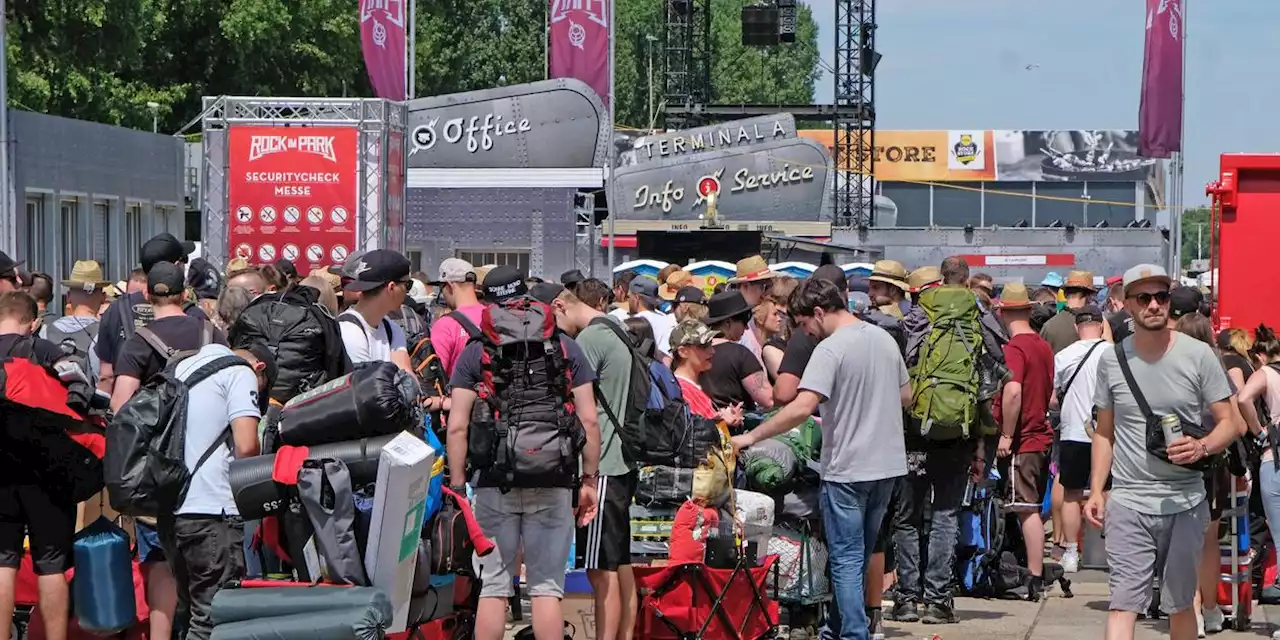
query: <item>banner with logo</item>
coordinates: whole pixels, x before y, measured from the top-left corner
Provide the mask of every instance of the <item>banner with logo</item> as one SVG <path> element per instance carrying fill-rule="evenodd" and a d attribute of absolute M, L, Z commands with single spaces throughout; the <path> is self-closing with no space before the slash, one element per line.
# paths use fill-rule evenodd
<path fill-rule="evenodd" d="M 988 181 L 996 179 L 996 167 L 993 155 L 993 132 L 988 130 L 876 130 L 871 152 L 875 176 L 879 181 L 924 181 L 933 182 L 962 181 Z M 829 129 L 799 131 L 801 136 L 827 146 L 834 158 L 834 132 Z M 840 169 L 853 170 L 852 163 L 846 162 Z"/>
<path fill-rule="evenodd" d="M 281 258 L 292 261 L 301 274 L 323 266 L 343 263 L 356 245 L 359 175 L 358 130 L 345 127 L 308 127 L 292 128 L 249 126 L 233 126 L 229 133 L 228 168 L 228 246 L 230 256 L 243 258 L 252 263 L 272 263 Z"/>
<path fill-rule="evenodd" d="M 360 0 L 359 5 L 363 56 L 373 89 L 378 97 L 389 100 L 400 101 L 407 99 L 407 43 L 408 3 L 413 0 Z"/>
<path fill-rule="evenodd" d="M 588 84 L 598 95 L 605 107 L 609 109 L 610 83 L 609 54 L 613 18 L 612 11 L 612 0 L 550 0 L 549 18 L 550 30 L 548 44 L 549 52 L 549 78 L 576 78 Z"/>
<path fill-rule="evenodd" d="M 1147 0 L 1144 51 L 1144 61 L 1139 110 L 1139 154 L 1149 158 L 1169 158 L 1172 153 L 1182 151 L 1181 135 L 1183 112 L 1183 21 L 1182 0 Z"/>

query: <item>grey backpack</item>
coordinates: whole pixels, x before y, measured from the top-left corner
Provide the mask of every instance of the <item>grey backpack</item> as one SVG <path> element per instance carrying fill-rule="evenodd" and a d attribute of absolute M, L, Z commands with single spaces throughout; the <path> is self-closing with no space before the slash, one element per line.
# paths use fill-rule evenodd
<path fill-rule="evenodd" d="M 305 460 L 298 474 L 298 491 L 304 510 L 314 529 L 316 546 L 325 563 L 330 580 L 357 586 L 369 586 L 356 529 L 356 511 L 349 470 L 342 460 L 327 458 Z"/>

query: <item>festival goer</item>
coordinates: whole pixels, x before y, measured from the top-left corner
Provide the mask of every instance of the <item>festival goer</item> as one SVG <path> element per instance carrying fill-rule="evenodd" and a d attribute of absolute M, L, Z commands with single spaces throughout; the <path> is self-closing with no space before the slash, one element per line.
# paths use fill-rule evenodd
<path fill-rule="evenodd" d="M 664 361 L 671 355 L 666 351 L 669 340 L 670 333 L 675 324 L 674 318 L 657 310 L 661 302 L 658 297 L 658 285 L 655 279 L 645 276 L 640 276 L 632 279 L 629 287 L 627 315 L 622 317 L 639 316 L 649 321 L 654 331 L 658 347 Z"/>
<path fill-rule="evenodd" d="M 351 272 L 354 279 L 344 287 L 346 291 L 360 294 L 360 298 L 353 306 L 338 316 L 344 346 L 352 364 L 368 362 L 393 362 L 403 370 L 413 374 L 404 333 L 397 324 L 387 318 L 387 314 L 401 306 L 411 284 L 409 277 L 411 263 L 402 255 L 391 250 L 377 249 L 365 253 Z"/>
<path fill-rule="evenodd" d="M 761 351 L 761 357 L 771 383 L 777 380 L 779 369 L 785 356 L 787 343 L 792 333 L 788 303 L 790 296 L 802 281 L 789 277 L 781 277 L 776 280 L 771 288 L 768 299 L 772 305 L 772 315 L 762 323 L 770 333 Z"/>
<path fill-rule="evenodd" d="M 772 270 L 761 255 L 752 255 L 737 261 L 735 276 L 728 280 L 728 284 L 741 293 L 748 306 L 753 309 L 765 298 L 771 285 L 771 281 L 779 275 Z"/>
<path fill-rule="evenodd" d="M 676 322 L 682 322 L 690 319 L 702 322 L 707 318 L 709 311 L 707 307 L 707 297 L 702 289 L 695 286 L 687 286 L 680 289 L 674 298 L 672 315 Z"/>
<path fill-rule="evenodd" d="M 1123 282 L 1127 311 L 1134 320 L 1134 336 L 1103 352 L 1095 398 L 1099 416 L 1093 444 L 1090 496 L 1084 510 L 1088 522 L 1105 528 L 1110 594 L 1107 637 L 1113 640 L 1132 639 L 1137 618 L 1150 607 L 1155 576 L 1161 575 L 1162 610 L 1170 614 L 1170 631 L 1172 638 L 1194 638 L 1197 633 L 1194 603 L 1208 514 L 1202 472 L 1185 467 L 1225 450 L 1237 434 L 1229 402 L 1231 392 L 1219 360 L 1208 345 L 1173 331 L 1168 322 L 1171 279 L 1160 265 L 1140 264 L 1126 271 Z M 1185 424 L 1199 424 L 1207 411 L 1213 415 L 1213 429 L 1204 439 L 1185 434 L 1166 445 L 1167 462 L 1148 451 L 1148 413 L 1135 400 L 1140 393 L 1154 419 L 1176 419 Z M 1117 352 L 1122 351 L 1131 377 L 1122 370 Z M 1114 479 L 1110 493 L 1105 491 L 1108 474 Z"/>
<path fill-rule="evenodd" d="M 717 347 L 711 368 L 699 376 L 699 384 L 718 406 L 741 405 L 748 414 L 758 408 L 769 411 L 773 406 L 773 389 L 760 361 L 742 342 L 753 310 L 740 291 L 734 290 L 712 296 L 708 303 L 709 313 L 706 324 L 711 330 L 719 334 L 714 343 Z"/>
<path fill-rule="evenodd" d="M 215 316 L 211 319 L 217 327 L 225 332 L 235 325 L 240 316 L 256 297 L 249 289 L 237 286 L 228 286 L 221 292 L 215 306 Z"/>
<path fill-rule="evenodd" d="M 58 316 L 58 312 L 49 308 L 54 299 L 54 285 L 52 277 L 42 272 L 33 272 L 31 276 L 31 280 L 27 287 L 28 293 L 36 300 L 38 307 L 38 313 L 36 321 L 36 334 L 42 337 L 46 337 L 46 325 L 52 323 Z"/>
<path fill-rule="evenodd" d="M 104 279 L 101 267 L 95 260 L 75 262 L 68 278 L 62 282 L 65 289 L 69 311 L 67 315 L 56 319 L 49 326 L 44 327 L 45 337 L 55 344 L 84 358 L 89 367 L 88 374 L 96 386 L 99 367 L 99 361 L 95 350 L 100 321 L 98 315 L 106 298 L 104 288 L 111 284 Z"/>
<path fill-rule="evenodd" d="M 613 294 L 614 298 L 612 308 L 609 313 L 621 319 L 631 315 L 629 309 L 629 295 L 631 282 L 639 275 L 633 271 L 625 271 L 616 275 L 613 285 Z"/>
<path fill-rule="evenodd" d="M 743 419 L 742 405 L 730 405 L 717 408 L 711 397 L 703 390 L 698 381 L 703 373 L 710 370 L 716 350 L 715 341 L 718 334 L 695 320 L 685 320 L 678 324 L 671 334 L 669 348 L 672 352 L 671 366 L 680 388 L 682 396 L 694 414 L 709 419 L 718 419 L 730 428 L 740 426 Z"/>
<path fill-rule="evenodd" d="M 433 323 L 431 330 L 432 345 L 445 371 L 451 375 L 457 358 L 471 338 L 478 336 L 484 307 L 477 293 L 477 288 L 480 281 L 476 270 L 469 262 L 456 258 L 449 258 L 442 262 L 439 269 L 439 278 L 428 284 L 439 287 L 440 297 L 452 312 L 442 316 Z M 462 321 L 469 321 L 470 326 L 463 326 Z"/>
<path fill-rule="evenodd" d="M 1097 291 L 1093 283 L 1093 273 L 1086 271 L 1070 271 L 1065 279 L 1062 288 L 1065 298 L 1065 307 L 1046 323 L 1040 330 L 1040 335 L 1049 343 L 1055 354 L 1070 346 L 1078 341 L 1074 311 L 1092 303 Z M 1104 338 L 1110 338 L 1110 332 L 1104 329 Z"/>
<path fill-rule="evenodd" d="M 802 330 L 819 340 L 802 378 L 799 396 L 764 423 L 749 432 L 732 438 L 735 450 L 745 449 L 794 427 L 821 409 L 823 435 L 821 501 L 823 521 L 830 550 L 830 570 L 839 621 L 833 625 L 842 640 L 870 638 L 871 630 L 863 591 L 867 563 L 889 507 L 894 485 L 907 472 L 902 408 L 911 402 L 912 396 L 907 371 L 896 341 L 881 329 L 862 321 L 848 311 L 846 298 L 840 289 L 824 279 L 812 278 L 803 283 L 793 294 L 789 305 L 790 313 Z"/>
<path fill-rule="evenodd" d="M 797 396 L 800 381 L 818 340 L 803 330 L 794 330 L 788 340 L 783 360 L 779 366 L 777 378 L 774 387 L 774 400 L 777 405 L 783 405 L 792 402 Z M 849 280 L 841 268 L 833 264 L 819 266 L 809 278 L 826 280 L 836 286 L 837 290 L 847 297 L 849 289 Z"/>
<path fill-rule="evenodd" d="M 869 294 L 873 302 L 873 306 L 883 313 L 898 320 L 904 318 L 910 307 L 910 302 L 905 298 L 910 288 L 907 282 L 908 271 L 900 262 L 893 260 L 880 260 L 873 264 L 872 275 L 868 278 L 869 284 Z"/>
<path fill-rule="evenodd" d="M 23 263 L 23 261 L 15 261 L 2 251 L 0 251 L 0 294 L 20 290 L 21 284 L 18 273 L 18 269 Z"/>
<path fill-rule="evenodd" d="M 271 286 L 266 277 L 260 269 L 250 267 L 244 269 L 228 273 L 226 288 L 237 287 L 246 289 L 254 298 L 268 291 Z"/>

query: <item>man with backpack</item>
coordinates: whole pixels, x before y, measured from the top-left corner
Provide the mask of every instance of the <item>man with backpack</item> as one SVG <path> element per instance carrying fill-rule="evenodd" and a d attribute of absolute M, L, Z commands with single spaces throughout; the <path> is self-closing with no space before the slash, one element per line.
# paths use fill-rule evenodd
<path fill-rule="evenodd" d="M 58 318 L 44 328 L 46 339 L 60 346 L 66 354 L 76 356 L 85 366 L 86 376 L 96 386 L 99 362 L 95 349 L 99 325 L 98 313 L 106 298 L 105 288 L 112 283 L 105 280 L 101 267 L 96 261 L 88 260 L 75 262 L 68 279 L 61 282 L 67 291 L 66 298 L 70 311 L 69 315 Z"/>
<path fill-rule="evenodd" d="M 528 296 L 527 287 L 513 266 L 497 266 L 483 280 L 486 300 L 492 301 L 481 321 L 487 337 L 466 346 L 459 357 L 452 377 L 452 409 L 448 420 L 447 455 L 450 482 L 461 492 L 468 469 L 474 470 L 475 516 L 487 536 L 497 544 L 494 552 L 476 562 L 482 584 L 474 634 L 476 640 L 500 640 L 505 632 L 507 600 L 514 595 L 512 579 L 519 570 L 518 559 L 521 547 L 532 604 L 533 627 L 537 638 L 562 638 L 564 621 L 560 605 L 564 590 L 565 568 L 575 523 L 583 525 L 595 518 L 600 439 L 594 395 L 595 374 L 576 342 L 557 331 L 552 309 Z"/>
<path fill-rule="evenodd" d="M 123 406 L 154 376 L 164 370 L 175 353 L 198 350 L 209 343 L 227 344 L 225 336 L 207 320 L 196 317 L 183 308 L 186 303 L 185 274 L 182 266 L 168 261 L 148 263 L 148 281 L 144 301 L 149 321 L 145 326 L 134 328 L 132 320 L 126 324 L 132 334 L 120 345 L 118 355 L 113 352 L 115 377 L 111 397 L 111 412 L 118 414 Z M 151 637 L 165 638 L 170 636 L 177 603 L 176 583 L 152 519 L 145 518 L 134 521 L 139 561 L 143 564 L 148 604 L 152 611 L 150 621 Z M 110 334 L 105 319 L 99 333 L 99 356 L 103 356 L 103 345 Z M 109 361 L 103 358 L 102 366 L 105 370 Z"/>
<path fill-rule="evenodd" d="M 440 263 L 439 278 L 429 284 L 440 288 L 440 296 L 451 311 L 434 322 L 430 332 L 432 346 L 446 373 L 452 375 L 457 358 L 469 341 L 479 337 L 479 326 L 484 306 L 479 300 L 477 290 L 479 283 L 476 269 L 467 261 L 457 258 L 449 258 Z"/>
<path fill-rule="evenodd" d="M 588 363 L 597 375 L 596 392 L 601 441 L 597 513 L 585 528 L 578 529 L 576 552 L 588 575 L 596 602 L 596 638 L 612 640 L 630 637 L 635 618 L 636 604 L 634 577 L 631 572 L 631 551 L 630 508 L 637 486 L 638 475 L 635 467 L 625 454 L 621 422 L 630 414 L 637 399 L 632 396 L 633 359 L 638 357 L 618 320 L 601 311 L 612 295 L 608 284 L 593 278 L 577 282 L 572 290 L 564 289 L 553 303 L 559 327 L 580 345 Z"/>
<path fill-rule="evenodd" d="M 369 362 L 392 362 L 408 373 L 413 373 L 403 330 L 386 316 L 393 310 L 400 308 L 411 285 L 410 275 L 411 265 L 407 258 L 396 252 L 384 249 L 377 249 L 365 253 L 349 271 L 353 279 L 345 285 L 345 291 L 359 293 L 359 300 L 350 308 L 338 315 L 338 320 L 346 352 L 353 364 Z"/>

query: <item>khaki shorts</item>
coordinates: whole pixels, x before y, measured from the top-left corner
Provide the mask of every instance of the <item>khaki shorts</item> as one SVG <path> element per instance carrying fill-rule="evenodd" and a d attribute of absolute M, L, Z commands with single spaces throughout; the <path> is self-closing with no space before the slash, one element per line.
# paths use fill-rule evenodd
<path fill-rule="evenodd" d="M 1198 583 L 1198 571 L 1209 514 L 1207 500 L 1184 512 L 1168 515 L 1153 515 L 1141 513 L 1123 506 L 1112 500 L 1107 503 L 1104 524 L 1105 541 L 1109 570 L 1110 610 L 1145 614 L 1151 603 L 1155 576 L 1161 576 L 1161 609 L 1169 615 L 1193 606 Z"/>
<path fill-rule="evenodd" d="M 518 575 L 522 547 L 526 581 L 531 596 L 563 597 L 566 567 L 576 525 L 572 501 L 572 490 L 563 488 L 515 488 L 504 494 L 498 488 L 479 488 L 475 490 L 474 510 L 477 521 L 486 536 L 495 542 L 496 549 L 485 558 L 475 557 L 473 564 L 482 582 L 481 597 L 497 597 L 508 598 L 514 595 L 513 577 Z"/>

